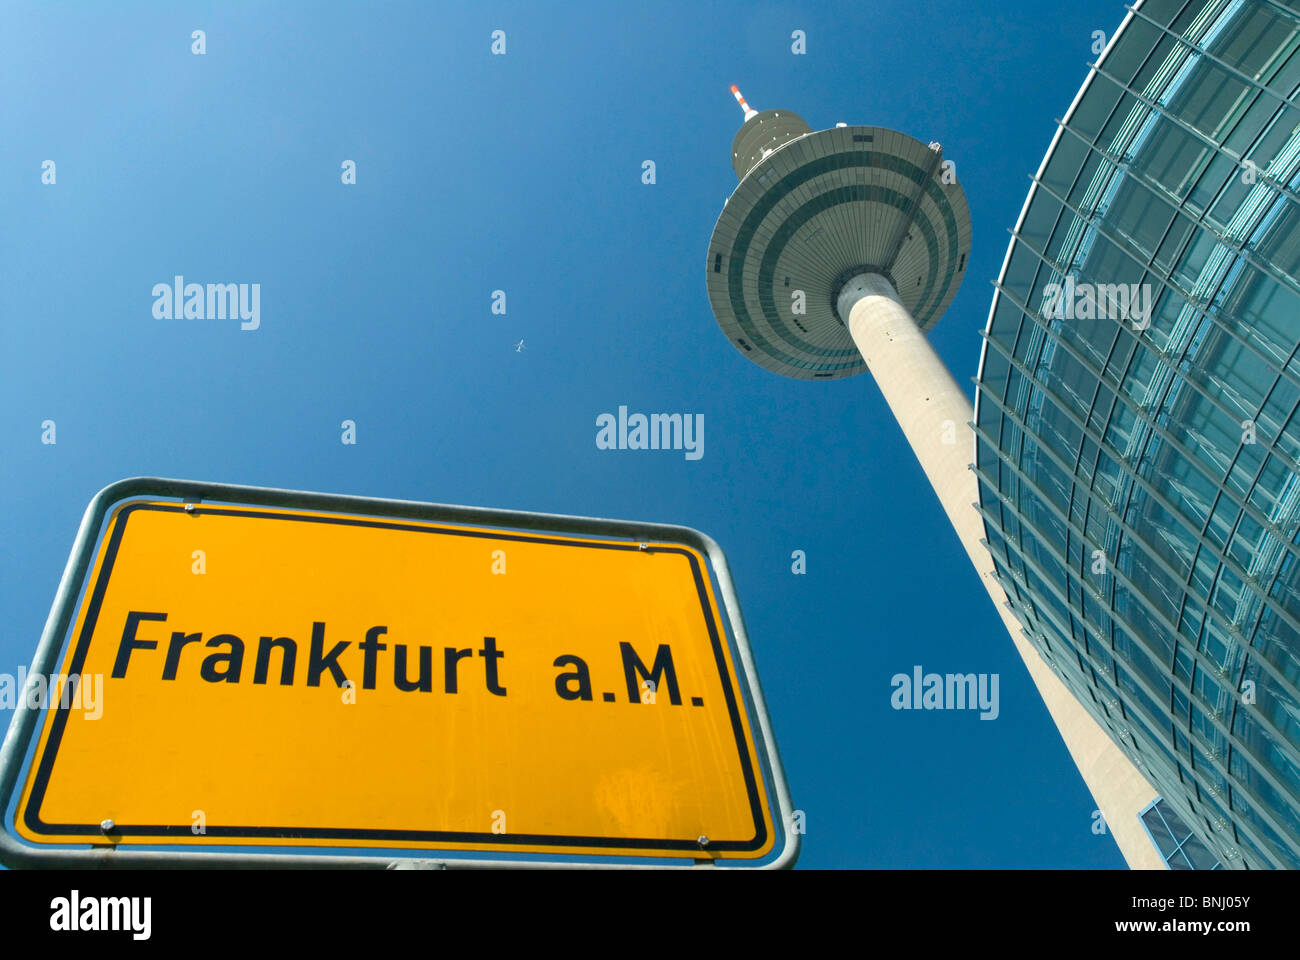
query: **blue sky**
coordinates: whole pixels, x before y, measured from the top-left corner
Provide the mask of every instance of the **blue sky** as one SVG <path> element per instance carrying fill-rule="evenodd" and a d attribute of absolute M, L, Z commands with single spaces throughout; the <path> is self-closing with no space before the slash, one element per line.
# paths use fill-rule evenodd
<path fill-rule="evenodd" d="M 866 376 L 826 384 L 785 380 L 745 360 L 717 329 L 705 292 L 706 241 L 735 180 L 728 152 L 742 117 L 727 88 L 736 82 L 756 109 L 790 108 L 819 130 L 840 121 L 885 126 L 943 144 L 971 203 L 975 241 L 965 284 L 931 339 L 962 384 L 975 374 L 992 287 L 1032 174 L 1085 74 L 1095 29 L 1113 33 L 1125 13 L 1121 3 L 1083 0 L 1051 9 L 1021 0 L 992 3 L 552 3 L 6 4 L 0 15 L 0 270 L 7 296 L 0 328 L 0 542 L 0 672 L 29 664 L 83 509 L 96 490 L 124 476 L 148 475 L 684 524 L 714 536 L 729 557 L 796 807 L 807 813 L 802 867 L 1123 867 L 1113 840 L 1091 833 L 1093 804 L 1014 649 L 876 388 Z M 594 418 L 625 403 L 631 410 L 703 413 L 705 456 L 597 450 Z M 928 670 L 1000 674 L 1000 716 L 890 709 L 890 678 L 919 664 Z M 193 281 L 261 283 L 261 328 L 242 332 L 237 320 L 155 320 L 151 288 L 178 273 Z M 342 420 L 357 422 L 357 445 L 339 443 Z M 506 56 L 488 53 L 494 29 L 506 31 Z M 806 551 L 807 575 L 791 574 L 791 551 Z M 356 185 L 340 184 L 342 161 L 356 161 Z M 57 444 L 41 444 L 43 420 L 57 422 Z M 192 30 L 206 31 L 206 54 L 191 54 Z M 794 29 L 806 31 L 807 54 L 791 54 Z M 490 312 L 495 289 L 507 291 L 506 315 Z M 57 183 L 41 184 L 42 161 L 55 160 Z M 656 162 L 656 183 L 641 183 L 645 159 Z"/>

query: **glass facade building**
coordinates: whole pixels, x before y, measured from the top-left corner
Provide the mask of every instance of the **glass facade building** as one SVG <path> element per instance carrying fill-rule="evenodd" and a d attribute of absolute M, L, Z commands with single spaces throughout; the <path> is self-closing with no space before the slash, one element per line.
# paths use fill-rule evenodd
<path fill-rule="evenodd" d="M 1300 321 L 1300 9 L 1278 0 L 1147 0 L 1136 5 L 1105 49 L 1057 131 L 1013 233 L 990 313 L 976 391 L 976 468 L 987 542 L 1012 607 L 1035 648 L 1162 796 L 1161 809 L 1195 834 L 1209 861 L 1227 868 L 1300 868 Z"/>

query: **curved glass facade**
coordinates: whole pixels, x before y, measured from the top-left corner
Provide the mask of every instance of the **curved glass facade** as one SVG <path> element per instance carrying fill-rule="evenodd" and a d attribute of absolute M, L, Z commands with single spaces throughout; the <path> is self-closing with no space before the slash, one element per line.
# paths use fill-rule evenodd
<path fill-rule="evenodd" d="M 1145 0 L 1130 14 L 1097 63 L 1053 141 L 1017 225 L 989 316 L 976 400 L 976 467 L 988 543 L 1013 608 L 1037 650 L 1225 868 L 1300 868 L 1300 337 L 1300 10 L 1276 0 Z"/>

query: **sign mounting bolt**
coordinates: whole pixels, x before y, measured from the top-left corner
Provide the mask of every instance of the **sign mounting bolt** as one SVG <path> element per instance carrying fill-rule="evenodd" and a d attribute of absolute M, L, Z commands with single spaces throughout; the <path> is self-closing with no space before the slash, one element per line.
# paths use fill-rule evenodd
<path fill-rule="evenodd" d="M 192 503 L 186 503 L 184 506 L 184 511 L 189 514 L 193 514 L 195 510 L 195 505 Z"/>
<path fill-rule="evenodd" d="M 697 844 L 702 848 L 707 847 L 709 843 L 709 838 L 705 835 L 700 835 L 697 839 Z"/>
<path fill-rule="evenodd" d="M 113 831 L 116 826 L 115 822 L 110 818 L 106 818 L 100 822 L 100 827 L 101 831 L 107 834 Z"/>

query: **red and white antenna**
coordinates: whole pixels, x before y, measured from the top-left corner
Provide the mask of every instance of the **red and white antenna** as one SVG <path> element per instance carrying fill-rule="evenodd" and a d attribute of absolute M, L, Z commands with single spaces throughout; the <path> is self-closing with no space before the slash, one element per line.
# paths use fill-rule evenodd
<path fill-rule="evenodd" d="M 744 112 L 744 119 L 747 121 L 756 116 L 758 112 L 751 108 L 746 101 L 736 85 L 732 84 L 730 89 L 740 106 Z"/>

